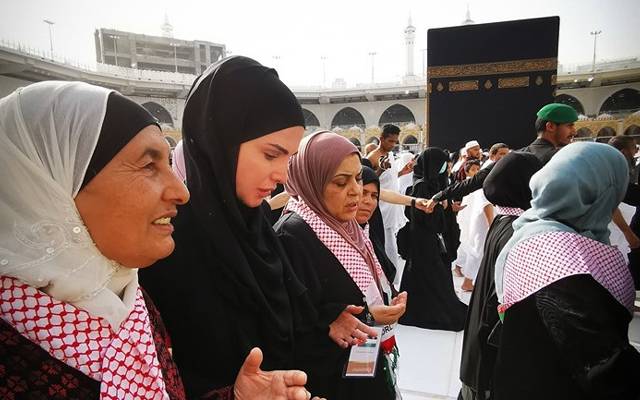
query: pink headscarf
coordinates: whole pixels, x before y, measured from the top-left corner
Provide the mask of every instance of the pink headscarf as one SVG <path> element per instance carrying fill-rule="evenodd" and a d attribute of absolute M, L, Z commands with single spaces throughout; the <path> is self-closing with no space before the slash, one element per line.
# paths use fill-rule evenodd
<path fill-rule="evenodd" d="M 183 147 L 183 142 L 181 139 L 176 146 L 173 152 L 172 165 L 172 170 L 181 181 L 186 182 L 186 174 L 185 161 Z"/>
<path fill-rule="evenodd" d="M 358 149 L 347 139 L 337 134 L 327 131 L 320 131 L 302 140 L 298 153 L 290 158 L 288 169 L 288 179 L 284 189 L 296 200 L 302 200 L 328 226 L 335 231 L 360 253 L 372 271 L 376 271 L 376 265 L 374 257 L 366 246 L 364 232 L 354 219 L 347 222 L 341 222 L 331 215 L 326 208 L 323 198 L 324 189 L 333 177 L 338 167 L 345 158 L 352 154 L 359 154 Z"/>

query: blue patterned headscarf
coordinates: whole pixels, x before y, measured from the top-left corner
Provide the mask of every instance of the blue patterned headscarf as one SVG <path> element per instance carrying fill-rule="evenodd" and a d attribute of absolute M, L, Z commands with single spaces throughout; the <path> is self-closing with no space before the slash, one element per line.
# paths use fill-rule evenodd
<path fill-rule="evenodd" d="M 499 301 L 502 301 L 503 289 L 503 273 L 508 253 L 517 244 L 531 237 L 545 232 L 556 231 L 576 233 L 608 245 L 610 232 L 607 227 L 612 217 L 613 212 L 624 197 L 628 183 L 628 167 L 624 156 L 616 149 L 606 144 L 587 142 L 577 142 L 569 145 L 558 151 L 550 161 L 531 178 L 530 185 L 532 195 L 531 208 L 524 213 L 513 223 L 514 233 L 499 255 L 495 267 L 496 289 Z"/>

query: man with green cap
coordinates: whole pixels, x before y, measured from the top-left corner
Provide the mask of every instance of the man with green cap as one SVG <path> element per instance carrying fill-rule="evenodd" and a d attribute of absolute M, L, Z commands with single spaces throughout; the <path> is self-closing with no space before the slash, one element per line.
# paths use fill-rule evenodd
<path fill-rule="evenodd" d="M 537 119 L 535 125 L 538 135 L 537 139 L 527 146 L 518 151 L 529 152 L 533 154 L 545 165 L 559 149 L 571 142 L 576 133 L 574 123 L 578 118 L 577 112 L 570 106 L 558 103 L 550 103 L 541 108 L 537 113 Z M 484 180 L 491 170 L 492 166 L 482 169 L 472 178 L 452 184 L 432 197 L 428 204 L 428 208 L 432 208 L 437 203 L 446 199 L 461 198 L 481 188 Z"/>
<path fill-rule="evenodd" d="M 576 135 L 574 124 L 578 117 L 577 113 L 573 107 L 559 103 L 550 103 L 541 108 L 537 113 L 537 118 L 535 125 L 538 135 L 537 139 L 528 146 L 522 149 L 522 151 L 533 153 L 545 165 L 557 151 L 562 147 L 570 143 Z"/>

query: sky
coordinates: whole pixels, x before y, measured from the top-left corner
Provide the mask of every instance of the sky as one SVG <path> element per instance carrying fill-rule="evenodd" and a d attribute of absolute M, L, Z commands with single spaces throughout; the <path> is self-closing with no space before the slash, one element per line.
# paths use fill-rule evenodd
<path fill-rule="evenodd" d="M 158 36 L 166 14 L 174 29 L 174 37 L 189 40 L 203 40 L 225 44 L 232 54 L 249 56 L 278 70 L 283 81 L 293 87 L 329 86 L 337 78 L 343 78 L 349 86 L 371 82 L 372 52 L 377 53 L 373 61 L 375 82 L 399 81 L 406 72 L 404 31 L 410 16 L 416 29 L 414 70 L 419 73 L 422 69 L 428 29 L 458 25 L 464 20 L 468 5 L 473 21 L 481 23 L 559 15 L 560 21 L 559 62 L 565 64 L 589 64 L 593 54 L 593 38 L 589 31 L 601 30 L 597 45 L 597 60 L 610 60 L 640 57 L 640 0 L 449 0 L 445 1 L 423 0 L 314 0 L 226 1 L 160 0 L 0 0 L 0 38 L 44 50 L 49 50 L 49 29 L 42 19 L 54 21 L 53 31 L 54 53 L 87 64 L 95 64 L 94 29 L 104 27 Z M 324 74 L 322 57 L 326 57 Z"/>

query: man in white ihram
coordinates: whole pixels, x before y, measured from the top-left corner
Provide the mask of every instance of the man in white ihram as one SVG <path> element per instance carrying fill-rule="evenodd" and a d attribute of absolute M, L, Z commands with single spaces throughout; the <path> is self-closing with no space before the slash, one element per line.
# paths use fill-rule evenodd
<path fill-rule="evenodd" d="M 399 138 L 400 130 L 396 125 L 387 124 L 383 128 L 380 138 L 380 143 L 376 149 L 367 155 L 367 159 L 372 163 L 374 169 L 380 178 L 380 188 L 395 192 L 399 192 L 399 183 L 398 178 L 412 171 L 413 164 L 410 162 L 402 166 L 400 160 L 395 157 L 391 150 L 398 144 Z M 398 287 L 402 273 L 402 267 L 399 262 L 396 238 L 398 231 L 406 224 L 407 220 L 404 214 L 404 206 L 389 203 L 381 201 L 379 205 L 383 220 L 385 231 L 385 251 L 389 259 L 396 267 L 397 272 L 393 283 Z"/>

